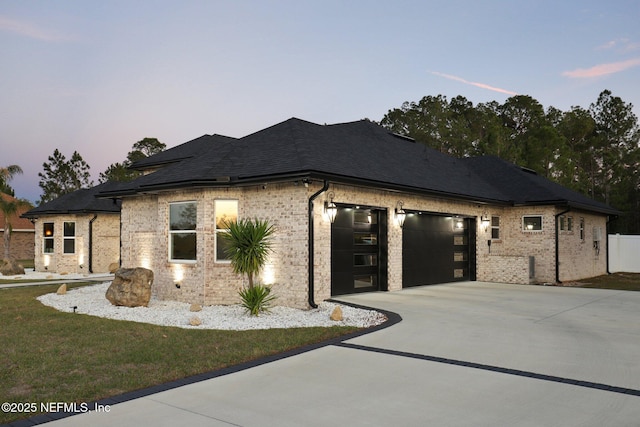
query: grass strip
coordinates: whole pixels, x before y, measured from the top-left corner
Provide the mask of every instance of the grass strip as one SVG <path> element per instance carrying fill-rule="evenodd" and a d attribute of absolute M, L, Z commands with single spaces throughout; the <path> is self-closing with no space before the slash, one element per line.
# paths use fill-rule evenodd
<path fill-rule="evenodd" d="M 593 288 L 617 290 L 636 291 L 640 291 L 640 273 L 614 273 L 612 274 L 599 276 L 592 278 L 566 283 L 570 286 L 589 288 Z"/>

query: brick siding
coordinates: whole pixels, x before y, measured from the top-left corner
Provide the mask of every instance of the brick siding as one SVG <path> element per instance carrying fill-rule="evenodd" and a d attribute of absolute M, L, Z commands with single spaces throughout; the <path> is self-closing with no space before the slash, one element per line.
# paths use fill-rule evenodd
<path fill-rule="evenodd" d="M 272 286 L 273 292 L 278 298 L 278 304 L 302 308 L 308 308 L 308 198 L 322 187 L 320 182 L 306 186 L 301 183 L 283 183 L 233 188 L 184 190 L 124 199 L 122 205 L 122 262 L 124 267 L 149 267 L 155 272 L 153 292 L 157 297 L 205 305 L 238 303 L 237 291 L 247 284 L 244 279 L 233 273 L 230 264 L 215 261 L 215 200 L 237 200 L 239 217 L 267 220 L 275 226 L 274 251 L 259 280 Z M 343 185 L 331 185 L 330 189 L 334 194 L 334 202 L 376 207 L 387 211 L 388 245 L 388 289 L 394 291 L 402 288 L 402 229 L 396 224 L 393 212 L 399 200 L 403 201 L 405 209 L 464 216 L 476 218 L 477 230 L 477 280 L 525 284 L 535 282 L 555 282 L 555 215 L 561 211 L 554 207 L 492 207 L 440 198 L 419 196 Z M 572 235 L 561 234 L 560 253 L 561 280 L 588 275 L 604 274 L 606 267 L 604 260 L 606 238 L 599 256 L 593 253 L 591 231 L 594 226 L 602 226 L 604 237 L 605 216 L 576 214 L 574 218 Z M 169 262 L 169 234 L 168 229 L 169 203 L 197 201 L 197 261 L 190 263 Z M 324 214 L 323 204 L 327 199 L 327 193 L 323 193 L 314 202 L 314 300 L 318 302 L 331 297 L 331 224 Z M 500 239 L 492 241 L 490 249 L 487 242 L 491 237 L 491 228 L 484 229 L 479 220 L 485 212 L 490 216 L 500 216 Z M 542 215 L 543 230 L 532 232 L 522 230 L 522 215 Z M 586 243 L 575 241 L 581 215 L 585 218 Z M 535 259 L 535 277 L 529 278 L 529 259 L 532 255 Z"/>
<path fill-rule="evenodd" d="M 17 260 L 27 260 L 34 259 L 34 230 L 18 230 L 14 229 L 11 233 L 10 250 L 10 258 Z M 0 246 L 1 248 L 0 257 L 4 257 L 4 247 L 2 246 L 4 241 L 4 229 L 0 233 Z"/>
<path fill-rule="evenodd" d="M 60 215 L 40 217 L 35 224 L 35 270 L 41 272 L 76 274 L 89 273 L 89 223 L 94 216 L 93 214 L 82 214 L 80 215 Z M 93 223 L 93 236 L 92 267 L 93 273 L 106 273 L 110 264 L 119 260 L 119 237 L 120 219 L 118 214 L 98 214 Z M 63 222 L 75 222 L 75 251 L 72 255 L 63 253 Z M 43 223 L 54 223 L 54 253 L 43 253 L 44 240 L 43 235 Z"/>

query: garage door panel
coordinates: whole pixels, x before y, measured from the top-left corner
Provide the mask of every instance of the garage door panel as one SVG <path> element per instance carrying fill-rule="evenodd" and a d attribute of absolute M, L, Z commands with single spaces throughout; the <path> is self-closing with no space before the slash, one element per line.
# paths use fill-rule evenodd
<path fill-rule="evenodd" d="M 468 235 L 469 223 L 462 229 L 454 229 L 454 223 L 451 217 L 424 215 L 413 215 L 408 218 L 403 229 L 403 287 L 425 285 L 450 282 L 457 280 L 468 280 L 470 276 L 469 236 Z"/>

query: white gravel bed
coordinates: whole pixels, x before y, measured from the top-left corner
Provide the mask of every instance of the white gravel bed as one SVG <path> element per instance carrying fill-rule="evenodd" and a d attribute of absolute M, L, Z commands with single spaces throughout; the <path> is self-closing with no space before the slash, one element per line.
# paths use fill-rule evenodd
<path fill-rule="evenodd" d="M 225 306 L 203 306 L 200 312 L 190 312 L 190 304 L 173 301 L 161 301 L 152 297 L 148 307 L 115 307 L 106 299 L 105 294 L 110 282 L 100 284 L 80 287 L 70 290 L 64 295 L 53 293 L 43 295 L 37 298 L 42 304 L 70 314 L 74 312 L 106 318 L 193 329 L 245 330 L 256 329 L 306 327 L 318 326 L 322 327 L 339 326 L 371 327 L 382 323 L 387 319 L 383 314 L 373 310 L 363 310 L 340 304 L 322 302 L 317 309 L 302 310 L 278 306 L 273 307 L 270 311 L 259 316 L 249 316 L 241 305 Z M 343 313 L 343 321 L 332 321 L 329 317 L 336 305 L 340 305 Z M 196 316 L 202 323 L 198 326 L 190 326 L 190 320 Z"/>
<path fill-rule="evenodd" d="M 36 272 L 32 269 L 25 269 L 25 274 L 19 275 L 10 275 L 6 276 L 0 273 L 0 279 L 7 280 L 32 280 L 36 281 L 43 280 L 61 280 L 84 279 L 101 278 L 105 276 L 112 276 L 107 273 L 98 273 L 88 274 L 90 273 L 80 274 L 72 273 L 66 274 L 62 274 L 46 272 Z"/>

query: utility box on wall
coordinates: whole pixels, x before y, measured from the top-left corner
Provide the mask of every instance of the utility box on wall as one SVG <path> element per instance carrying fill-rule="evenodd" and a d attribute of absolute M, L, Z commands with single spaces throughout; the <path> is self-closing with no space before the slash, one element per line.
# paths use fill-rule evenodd
<path fill-rule="evenodd" d="M 535 277 L 535 256 L 529 256 L 529 278 L 531 282 Z"/>
<path fill-rule="evenodd" d="M 596 256 L 599 255 L 600 249 L 601 247 L 602 231 L 601 227 L 594 227 L 593 230 L 593 247 L 595 251 Z"/>

